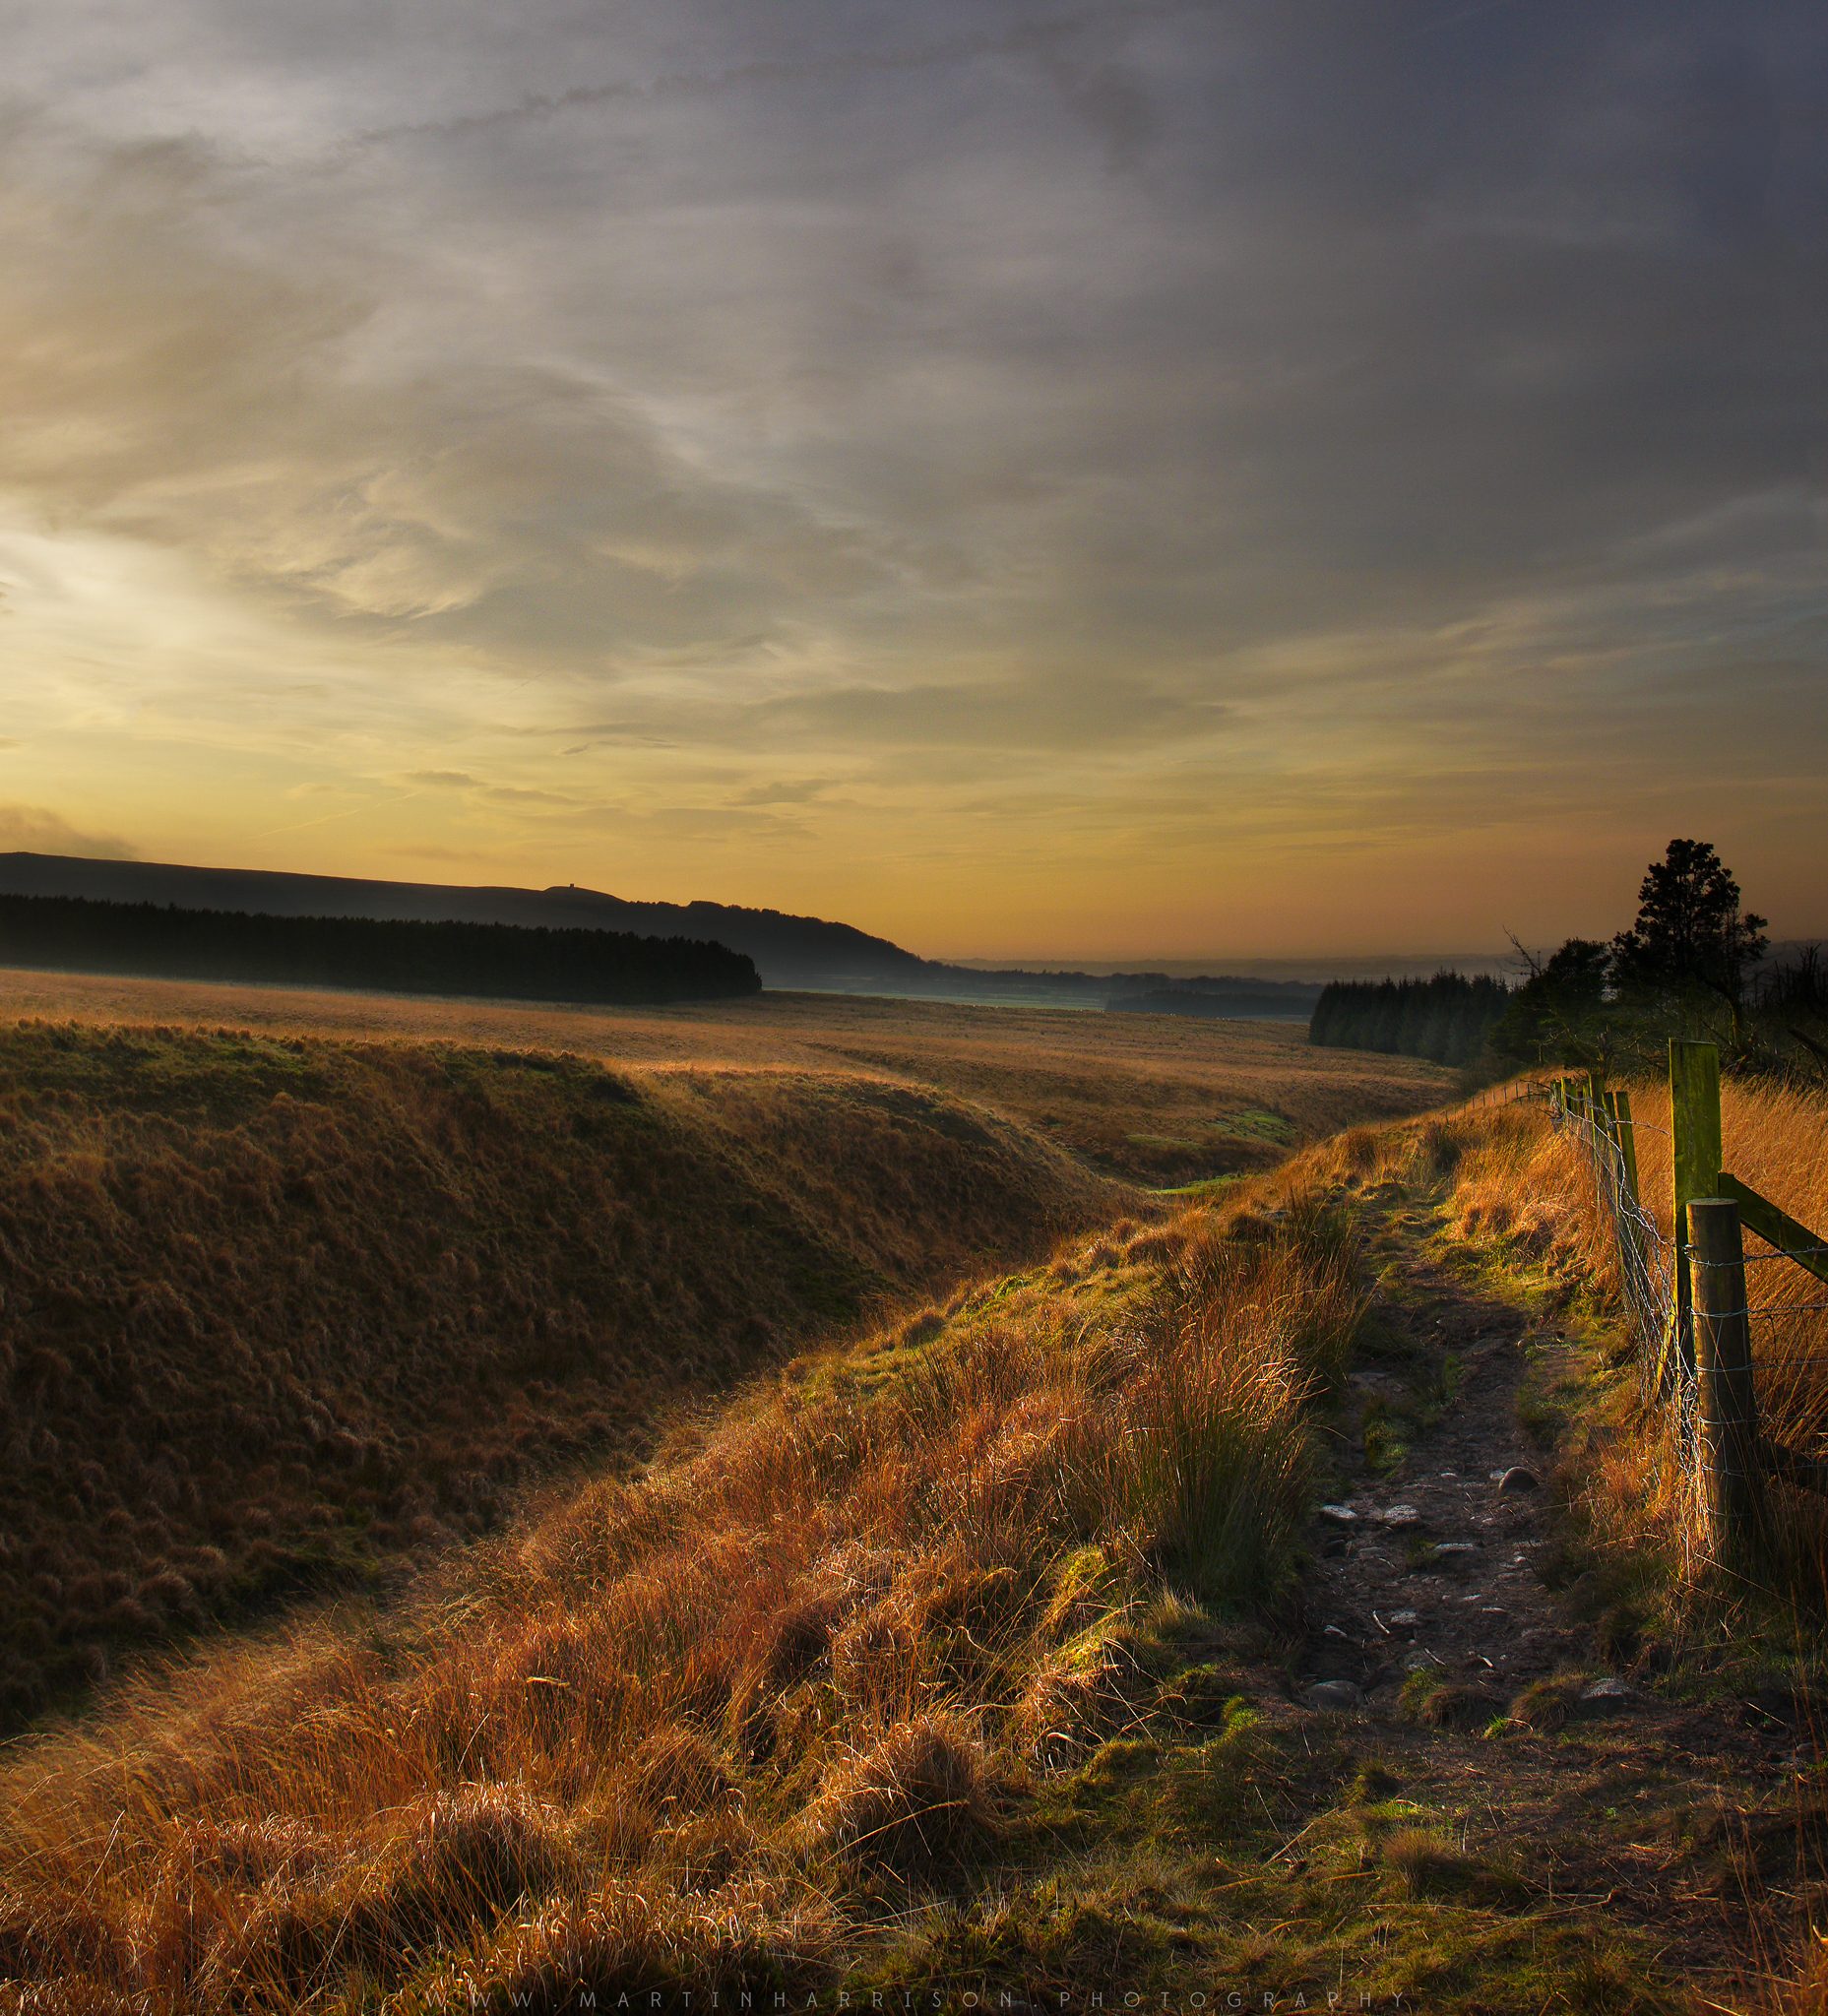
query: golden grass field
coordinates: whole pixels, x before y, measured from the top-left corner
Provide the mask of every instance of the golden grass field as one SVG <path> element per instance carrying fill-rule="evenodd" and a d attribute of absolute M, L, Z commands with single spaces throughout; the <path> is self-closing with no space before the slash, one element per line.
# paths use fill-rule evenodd
<path fill-rule="evenodd" d="M 399 1559 L 486 1529 L 541 1475 L 638 1445 L 662 1411 L 907 1297 L 1023 1258 L 1062 1233 L 1145 1204 L 1108 1170 L 1203 1175 L 1282 1157 L 1282 1140 L 1433 1097 L 1438 1073 L 1304 1050 L 1282 1029 L 795 996 L 712 1010 L 611 1014 L 8 974 L 5 1004 L 84 1019 L 0 1024 L 0 1240 L 7 1271 L 0 1339 L 11 1394 L 0 1497 L 0 1718 L 75 1698 L 145 1645 L 386 1571 Z"/>
<path fill-rule="evenodd" d="M 1068 1235 L 1048 1262 L 914 1302 L 676 1421 L 652 1461 L 553 1486 L 491 1539 L 445 1554 L 410 1590 L 198 1642 L 180 1662 L 128 1674 L 82 1717 L 14 1745 L 0 1772 L 0 1976 L 60 2012 L 566 2010 L 726 1985 L 902 1988 L 1016 1967 L 1052 1993 L 1094 1977 L 1173 1982 L 1178 1937 L 1272 1971 L 1376 1956 L 1380 1981 L 1438 1984 L 1446 2010 L 1696 2007 L 1647 1979 L 1649 1945 L 1598 1907 L 1528 1906 L 1514 1871 L 1451 1855 L 1376 1762 L 1277 1709 L 1279 1643 L 1299 1621 L 1301 1545 L 1367 1291 L 1352 1216 L 1375 1205 L 1395 1237 L 1425 1196 L 1467 1265 L 1541 1275 L 1551 1307 L 1604 1309 L 1606 1258 L 1593 1197 L 1569 1145 L 1527 1110 L 1352 1129 L 1187 1207 L 1143 1203 L 1011 1122 L 877 1078 L 667 1061 L 630 1070 L 418 1043 L 119 1036 L 177 1052 L 161 1068 L 244 1087 L 182 1123 L 233 1137 L 274 1104 L 258 1069 L 314 1069 L 338 1081 L 322 1127 L 371 1109 L 391 1126 L 323 1158 L 319 1178 L 383 1146 L 403 1105 L 415 1152 L 478 1087 L 496 1118 L 452 1142 L 432 1187 L 453 1181 L 496 1123 L 536 1161 L 580 1087 L 603 1078 L 735 1145 L 717 1181 L 789 1158 L 796 1179 L 824 1180 L 834 1226 L 860 1192 L 882 1213 L 853 1252 L 902 1238 L 904 1293 L 925 1263 L 933 1183 L 958 1185 L 937 1273 L 967 1271 L 974 1221 L 1044 1176 L 1106 1228 Z M 1681 1578 L 1680 1507 L 1655 1492 L 1658 1424 L 1612 1380 L 1563 1459 L 1581 1528 L 1703 1641 L 1710 1592 Z M 1730 1095 L 1728 1159 L 1800 1217 L 1821 1216 L 1820 1101 L 1739 1088 Z M 666 1181 L 639 1193 L 655 1227 L 680 1221 L 745 1296 L 767 1250 L 728 1248 L 754 1204 L 723 1214 Z M 28 1054 L 39 1096 L 17 1124 L 95 1127 L 95 1109 Z M 75 1161 L 123 1213 L 120 1113 Z M 884 1206 L 903 1126 L 923 1112 L 937 1162 Z M 1305 1809 L 1342 1837 L 1338 1857 L 1284 1862 Z M 502 1196 L 534 1227 L 556 1201 L 511 1163 Z M 80 1078 L 107 1038 L 40 1029 L 14 1040 L 63 1046 Z M 1010 1130 L 994 1181 L 960 1145 L 972 1127 Z M 925 1039 L 957 1068 L 971 1046 L 953 1021 Z M 816 1005 L 849 1039 L 876 1004 Z M 863 1120 L 879 1098 L 930 1103 Z M 160 1085 L 161 1128 L 184 1102 Z M 860 1129 L 842 1167 L 830 1144 Z"/>
<path fill-rule="evenodd" d="M 791 993 L 665 1010 L 570 1009 L 0 971 L 0 1016 L 70 1018 L 89 1024 L 170 1024 L 352 1040 L 435 1041 L 568 1051 L 621 1065 L 716 1064 L 855 1071 L 934 1086 L 994 1107 L 1112 1173 L 1159 1185 L 1272 1165 L 1289 1150 L 1348 1125 L 1418 1111 L 1449 1097 L 1452 1075 L 1421 1060 L 1308 1047 L 1303 1026 Z"/>

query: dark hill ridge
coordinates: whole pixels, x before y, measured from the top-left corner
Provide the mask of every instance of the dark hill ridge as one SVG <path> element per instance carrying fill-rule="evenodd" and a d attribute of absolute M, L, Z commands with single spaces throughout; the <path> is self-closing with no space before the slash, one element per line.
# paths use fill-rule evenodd
<path fill-rule="evenodd" d="M 1320 988 L 1307 982 L 1216 979 L 1170 980 L 1167 975 L 985 970 L 930 961 L 843 922 L 706 901 L 677 904 L 632 901 L 570 884 L 541 890 L 391 881 L 49 855 L 22 851 L 0 853 L 0 896 L 59 897 L 289 917 L 351 917 L 595 930 L 712 941 L 750 958 L 767 988 L 1103 1007 L 1154 988 L 1156 1011 L 1306 1021 Z"/>
<path fill-rule="evenodd" d="M 441 885 L 11 852 L 0 854 L 0 894 L 68 897 L 283 916 L 332 916 L 608 930 L 662 938 L 677 936 L 717 942 L 753 959 L 766 986 L 861 987 L 925 965 L 914 955 L 845 924 L 706 902 L 683 905 L 633 902 L 571 885 L 538 891 L 503 886 Z"/>

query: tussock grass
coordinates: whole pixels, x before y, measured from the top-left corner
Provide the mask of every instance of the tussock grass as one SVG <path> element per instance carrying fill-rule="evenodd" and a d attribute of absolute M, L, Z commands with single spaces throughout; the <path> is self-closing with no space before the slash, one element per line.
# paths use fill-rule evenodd
<path fill-rule="evenodd" d="M 401 1559 L 497 1524 L 534 1478 L 650 1437 L 657 1412 L 865 1320 L 888 1299 L 948 1289 L 986 1265 L 1043 1253 L 1064 1231 L 1108 1218 L 1124 1194 L 1022 1127 L 939 1093 L 873 1079 L 801 1070 L 629 1069 L 547 1053 L 184 1031 L 24 1024 L 0 1033 L 0 1724 L 106 1678 L 135 1650 L 308 1592 L 363 1583 Z"/>
<path fill-rule="evenodd" d="M 815 1356 L 679 1434 L 640 1477 L 597 1480 L 451 1567 L 442 1583 L 367 1626 L 326 1619 L 127 1686 L 101 1720 L 16 1751 L 0 1779 L 0 1972 L 61 1998 L 57 2006 L 196 2009 L 564 2007 L 577 1990 L 817 1980 L 904 1923 L 909 1902 L 995 1838 L 1014 1799 L 1120 1725 L 1151 1637 L 1193 1603 L 1261 1602 L 1286 1585 L 1312 1460 L 1303 1407 L 1336 1371 L 1361 1305 L 1349 1241 L 1331 1220 L 1297 1209 L 1278 1219 L 1196 1210 L 1162 1228 L 1120 1230 L 852 1349 Z"/>

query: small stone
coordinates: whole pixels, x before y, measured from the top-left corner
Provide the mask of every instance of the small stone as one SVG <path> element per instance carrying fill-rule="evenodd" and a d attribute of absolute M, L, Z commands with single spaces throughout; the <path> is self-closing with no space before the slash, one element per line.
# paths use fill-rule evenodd
<path fill-rule="evenodd" d="M 1337 1625 L 1330 1624 L 1325 1627 L 1323 1635 L 1336 1638 L 1350 1642 L 1350 1634 Z"/>
<path fill-rule="evenodd" d="M 1441 1542 L 1433 1544 L 1428 1551 L 1430 1557 L 1454 1560 L 1464 1560 L 1479 1551 L 1478 1544 L 1471 1542 Z"/>
<path fill-rule="evenodd" d="M 1506 1494 L 1530 1491 L 1539 1488 L 1539 1479 L 1528 1468 L 1519 1465 L 1511 1467 L 1499 1474 L 1496 1480 L 1499 1492 Z"/>
<path fill-rule="evenodd" d="M 1625 1682 L 1613 1675 L 1607 1675 L 1596 1679 L 1583 1688 L 1580 1697 L 1583 1702 L 1605 1702 L 1623 1701 L 1631 1698 L 1631 1690 Z"/>
<path fill-rule="evenodd" d="M 1419 1612 L 1414 1609 L 1404 1609 L 1392 1613 L 1388 1621 L 1393 1628 L 1413 1628 L 1418 1625 L 1420 1620 Z"/>
<path fill-rule="evenodd" d="M 1358 1516 L 1351 1507 L 1340 1504 L 1324 1504 L 1319 1507 L 1319 1516 L 1323 1519 L 1339 1524 L 1355 1524 Z"/>
<path fill-rule="evenodd" d="M 1362 1704 L 1363 1692 L 1355 1683 L 1343 1679 L 1331 1679 L 1314 1682 L 1305 1689 L 1302 1697 L 1305 1703 L 1312 1708 L 1337 1712 L 1352 1710 Z"/>
<path fill-rule="evenodd" d="M 1411 1504 L 1400 1504 L 1386 1508 L 1376 1516 L 1386 1525 L 1394 1527 L 1413 1527 L 1421 1523 L 1421 1515 L 1418 1508 Z"/>
<path fill-rule="evenodd" d="M 1424 1650 L 1417 1650 L 1406 1656 L 1403 1665 L 1406 1671 L 1414 1672 L 1436 1668 L 1440 1663 L 1432 1654 Z"/>

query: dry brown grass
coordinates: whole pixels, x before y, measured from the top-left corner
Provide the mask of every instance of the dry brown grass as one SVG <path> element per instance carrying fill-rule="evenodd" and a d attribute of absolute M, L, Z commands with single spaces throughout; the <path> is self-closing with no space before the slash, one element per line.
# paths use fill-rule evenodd
<path fill-rule="evenodd" d="M 573 1052 L 616 1065 L 680 1063 L 844 1070 L 941 1088 L 999 1109 L 1112 1173 L 1163 1184 L 1270 1166 L 1291 1146 L 1315 1141 L 1346 1125 L 1415 1113 L 1447 1098 L 1451 1074 L 1419 1060 L 1308 1047 L 1302 1026 L 786 993 L 665 1010 L 579 1010 L 8 972 L 0 973 L 0 1011 L 89 1022 L 231 1025 L 268 1033 L 389 1041 L 436 1040 Z"/>
<path fill-rule="evenodd" d="M 641 1440 L 662 1405 L 706 1392 L 884 1305 L 1046 1249 L 1065 1230 L 1110 1218 L 1124 1195 L 1023 1128 L 929 1090 L 811 1070 L 608 1069 L 549 1054 L 32 1024 L 0 1033 L 0 1720 L 104 1677 L 125 1654 L 172 1633 L 376 1570 L 497 1521 L 533 1477 Z"/>
<path fill-rule="evenodd" d="M 1106 1234 L 1038 1274 L 994 1286 L 854 1350 L 815 1358 L 687 1433 L 637 1479 L 600 1480 L 451 1568 L 441 1587 L 366 1628 L 322 1620 L 272 1644 L 229 1646 L 181 1673 L 135 1682 L 97 1723 L 17 1751 L 0 1785 L 0 1973 L 44 1992 L 47 2007 L 177 2010 L 569 2006 L 573 1992 L 814 1978 L 899 1922 L 909 1891 L 971 1854 L 1030 1776 L 1075 1753 L 1121 1711 L 1145 1612 L 1170 1579 L 1266 1600 L 1283 1585 L 1307 1492 L 1306 1396 L 1340 1369 L 1359 1305 L 1347 1248 L 1328 1222 L 1299 1207 L 1277 1222 L 1201 1210 L 1160 1228 Z"/>

